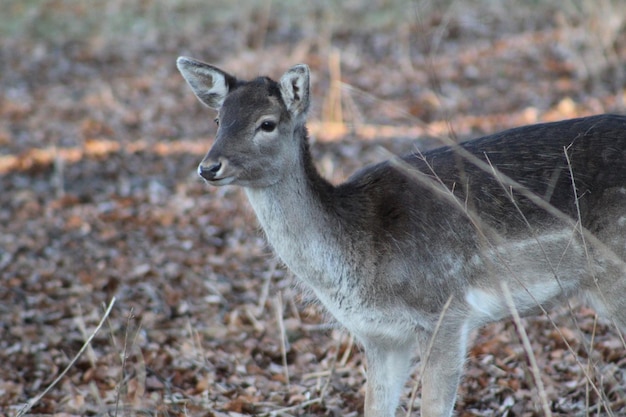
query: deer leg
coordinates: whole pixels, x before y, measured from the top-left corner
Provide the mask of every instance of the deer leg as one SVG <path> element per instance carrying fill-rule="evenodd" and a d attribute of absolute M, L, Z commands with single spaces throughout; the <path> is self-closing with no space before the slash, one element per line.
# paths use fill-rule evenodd
<path fill-rule="evenodd" d="M 365 405 L 365 417 L 394 417 L 402 389 L 411 369 L 412 361 L 416 347 L 415 343 L 408 342 L 396 344 L 381 340 L 364 342 L 367 362 L 367 379 Z"/>
<path fill-rule="evenodd" d="M 449 328 L 442 324 L 432 340 L 428 340 L 428 336 L 423 336 L 420 341 L 421 353 L 423 363 L 422 370 L 422 390 L 421 417 L 448 417 L 452 416 L 459 383 L 462 372 L 466 354 L 467 337 L 469 332 L 466 326 L 457 323 Z"/>

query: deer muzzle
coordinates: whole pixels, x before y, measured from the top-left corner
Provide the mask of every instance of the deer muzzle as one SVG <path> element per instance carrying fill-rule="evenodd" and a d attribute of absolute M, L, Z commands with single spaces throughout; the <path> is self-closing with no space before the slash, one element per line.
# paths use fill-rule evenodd
<path fill-rule="evenodd" d="M 221 172 L 224 164 L 220 161 L 211 161 L 203 160 L 198 167 L 198 174 L 203 178 L 208 181 L 214 181 L 220 179 L 220 170 Z"/>

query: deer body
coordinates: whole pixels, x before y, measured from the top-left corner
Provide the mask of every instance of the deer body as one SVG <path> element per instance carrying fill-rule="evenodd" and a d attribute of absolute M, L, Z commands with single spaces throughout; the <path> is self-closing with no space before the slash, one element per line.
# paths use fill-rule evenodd
<path fill-rule="evenodd" d="M 214 185 L 237 184 L 243 186 L 268 240 L 285 264 L 312 289 L 325 307 L 363 344 L 368 364 L 365 416 L 372 417 L 394 417 L 401 390 L 410 371 L 412 356 L 417 349 L 424 357 L 421 415 L 428 417 L 451 417 L 470 330 L 510 315 L 511 311 L 502 294 L 509 290 L 517 310 L 525 314 L 580 292 L 624 331 L 626 324 L 626 194 L 626 117 L 606 115 L 515 129 L 465 143 L 456 148 L 446 147 L 420 155 L 409 155 L 364 168 L 341 185 L 333 186 L 319 175 L 311 158 L 305 123 L 309 100 L 309 69 L 301 65 L 288 70 L 278 83 L 263 77 L 246 83 L 212 66 L 187 58 L 178 58 L 178 68 L 201 101 L 219 112 L 219 126 L 216 142 L 199 167 L 199 174 Z"/>

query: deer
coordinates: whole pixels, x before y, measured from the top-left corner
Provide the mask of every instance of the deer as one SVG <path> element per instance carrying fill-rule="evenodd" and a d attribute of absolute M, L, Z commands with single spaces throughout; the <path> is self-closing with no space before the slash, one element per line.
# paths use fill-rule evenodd
<path fill-rule="evenodd" d="M 354 335 L 362 347 L 367 363 L 364 410 L 365 417 L 394 417 L 417 354 L 421 356 L 421 415 L 425 417 L 452 417 L 471 332 L 487 324 L 510 317 L 514 313 L 530 315 L 579 295 L 615 326 L 621 339 L 626 331 L 626 116 L 607 114 L 525 126 L 423 152 L 416 151 L 361 168 L 341 184 L 332 184 L 317 171 L 311 152 L 306 123 L 310 100 L 310 69 L 303 63 L 292 67 L 277 81 L 265 76 L 245 81 L 212 65 L 187 57 L 178 57 L 176 66 L 201 103 L 217 111 L 217 132 L 212 147 L 198 166 L 198 174 L 211 186 L 242 186 L 270 245 L 283 262 L 312 292 L 341 325 Z"/>

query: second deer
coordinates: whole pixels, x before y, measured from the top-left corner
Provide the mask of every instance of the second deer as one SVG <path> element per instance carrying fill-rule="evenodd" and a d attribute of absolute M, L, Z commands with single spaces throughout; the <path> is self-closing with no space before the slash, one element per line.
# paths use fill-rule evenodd
<path fill-rule="evenodd" d="M 481 326 L 510 316 L 513 311 L 525 314 L 580 294 L 624 333 L 626 326 L 626 116 L 604 115 L 523 127 L 421 154 L 411 154 L 363 168 L 341 185 L 332 185 L 319 174 L 312 160 L 305 123 L 310 101 L 309 68 L 300 64 L 288 70 L 278 82 L 264 76 L 245 82 L 215 67 L 190 58 L 180 57 L 176 65 L 201 102 L 218 111 L 219 126 L 215 143 L 197 170 L 210 185 L 242 185 L 270 243 L 286 265 L 310 288 L 334 317 L 360 340 L 367 359 L 366 417 L 393 417 L 416 350 L 423 356 L 421 414 L 425 417 L 451 417 L 466 354 L 469 332 Z"/>

